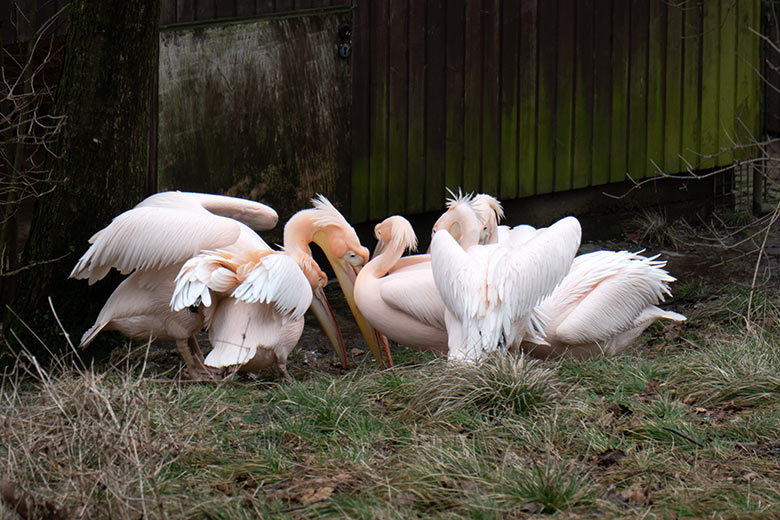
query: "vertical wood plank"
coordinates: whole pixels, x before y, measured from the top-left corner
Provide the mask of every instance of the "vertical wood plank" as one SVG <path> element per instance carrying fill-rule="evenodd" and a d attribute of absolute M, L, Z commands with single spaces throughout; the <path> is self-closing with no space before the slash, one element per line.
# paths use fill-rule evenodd
<path fill-rule="evenodd" d="M 754 72 L 750 76 L 751 83 L 752 105 L 754 108 L 751 114 L 749 126 L 753 135 L 757 139 L 762 139 L 761 133 L 762 127 L 760 117 L 762 111 L 754 109 L 760 105 L 762 80 L 755 70 L 761 70 L 761 43 L 758 37 L 755 33 L 761 31 L 761 0 L 753 0 L 747 4 L 752 14 L 751 22 L 751 26 L 755 32 L 750 33 L 752 46 L 750 54 Z"/>
<path fill-rule="evenodd" d="M 275 0 L 275 5 L 274 12 L 286 12 L 294 10 L 294 0 Z M 376 7 L 372 7 L 372 12 L 381 7 L 378 5 Z M 373 4 L 384 4 L 386 2 L 370 2 Z"/>
<path fill-rule="evenodd" d="M 310 9 L 312 6 L 312 0 L 294 0 L 294 4 L 293 8 L 296 10 L 305 9 Z"/>
<path fill-rule="evenodd" d="M 415 1 L 409 1 L 409 28 L 408 35 L 409 63 L 408 67 L 409 89 L 408 137 L 407 190 L 407 211 L 417 213 L 424 211 L 425 176 L 425 108 L 426 104 L 425 91 L 426 71 L 425 67 L 426 47 L 425 31 L 426 21 L 426 7 L 425 2 Z"/>
<path fill-rule="evenodd" d="M 628 95 L 629 89 L 630 16 L 629 3 L 624 0 L 613 0 L 612 33 L 612 126 L 610 156 L 611 161 L 610 172 L 610 182 L 618 182 L 626 180 L 628 148 Z"/>
<path fill-rule="evenodd" d="M 387 115 L 388 103 L 388 17 L 387 2 L 377 2 L 372 5 L 371 56 L 370 87 L 372 95 L 370 104 L 371 122 L 371 129 L 369 167 L 370 174 L 369 183 L 369 216 L 372 220 L 387 216 L 388 178 L 387 166 L 388 152 L 387 144 L 388 130 L 388 119 Z"/>
<path fill-rule="evenodd" d="M 684 44 L 683 35 L 683 25 L 684 11 L 682 6 L 678 4 L 667 4 L 666 57 L 665 92 L 664 157 L 663 168 L 666 173 L 681 172 L 680 155 L 681 151 L 682 111 L 683 48 Z"/>
<path fill-rule="evenodd" d="M 243 16 L 241 17 L 251 16 L 255 14 L 255 0 L 236 0 L 236 16 Z"/>
<path fill-rule="evenodd" d="M 721 0 L 720 19 L 720 59 L 719 70 L 720 74 L 719 87 L 719 122 L 718 147 L 721 152 L 717 165 L 725 165 L 733 163 L 735 101 L 736 89 L 736 6 L 725 0 Z"/>
<path fill-rule="evenodd" d="M 407 174 L 407 98 L 408 94 L 407 69 L 408 0 L 389 0 L 389 39 L 390 43 L 389 74 L 389 177 L 388 214 L 404 213 L 406 206 L 405 202 Z"/>
<path fill-rule="evenodd" d="M 465 0 L 451 0 L 447 2 L 446 87 L 446 103 L 445 186 L 455 191 L 463 184 L 464 113 L 464 58 Z"/>
<path fill-rule="evenodd" d="M 657 173 L 656 166 L 663 169 L 664 155 L 664 101 L 665 63 L 666 51 L 665 47 L 666 37 L 666 3 L 662 0 L 651 0 L 649 7 L 648 71 L 647 108 L 647 153 L 646 176 L 651 176 Z"/>
<path fill-rule="evenodd" d="M 466 45 L 465 50 L 464 121 L 464 159 L 463 188 L 465 192 L 478 191 L 480 187 L 481 169 L 481 135 L 482 111 L 481 107 L 482 97 L 482 61 L 481 6 L 481 0 L 466 0 L 465 38 Z"/>
<path fill-rule="evenodd" d="M 215 18 L 220 19 L 235 17 L 236 15 L 236 9 L 235 0 L 215 0 Z"/>
<path fill-rule="evenodd" d="M 498 195 L 501 198 L 516 198 L 518 191 L 518 171 L 517 167 L 518 135 L 518 65 L 520 22 L 520 10 L 512 3 L 503 2 L 501 17 L 501 110 L 500 177 L 500 183 Z"/>
<path fill-rule="evenodd" d="M 538 51 L 538 4 L 536 0 L 528 0 L 521 3 L 520 15 L 518 98 L 518 197 L 530 196 L 536 192 L 537 122 L 536 117 Z"/>
<path fill-rule="evenodd" d="M 556 117 L 555 176 L 554 187 L 555 191 L 563 191 L 572 188 L 572 149 L 573 127 L 573 113 L 575 38 L 576 0 L 558 0 L 558 29 L 557 90 Z"/>
<path fill-rule="evenodd" d="M 558 39 L 557 35 L 558 23 L 557 19 L 558 11 L 557 1 L 544 1 L 539 3 L 538 42 L 537 127 L 537 143 L 536 194 L 542 194 L 552 192 L 554 186 L 556 138 L 556 113 L 557 61 Z"/>
<path fill-rule="evenodd" d="M 580 188 L 590 185 L 591 179 L 593 127 L 595 51 L 594 44 L 594 21 L 593 14 L 595 7 L 594 0 L 578 0 L 576 7 L 576 39 L 575 62 L 573 159 L 572 168 L 572 188 Z"/>
<path fill-rule="evenodd" d="M 256 0 L 255 5 L 255 14 L 263 14 L 272 13 L 276 11 L 276 0 Z M 370 12 L 369 2 L 359 2 L 358 5 L 363 7 L 365 12 Z"/>
<path fill-rule="evenodd" d="M 482 11 L 483 63 L 482 140 L 482 171 L 480 191 L 498 196 L 499 190 L 501 124 L 500 117 L 501 106 L 500 101 L 501 36 L 501 12 L 499 0 L 483 0 Z"/>
<path fill-rule="evenodd" d="M 426 118 L 425 139 L 426 156 L 425 185 L 425 209 L 430 211 L 442 208 L 444 200 L 445 115 L 445 78 L 446 42 L 445 23 L 446 19 L 445 0 L 428 0 L 428 6 L 426 20 L 426 95 L 427 101 L 425 109 Z"/>
<path fill-rule="evenodd" d="M 171 24 L 176 22 L 177 12 L 177 4 L 176 0 L 161 0 L 161 13 L 160 24 L 163 25 Z"/>
<path fill-rule="evenodd" d="M 683 159 L 682 169 L 698 169 L 700 161 L 700 132 L 701 128 L 700 119 L 700 80 L 701 62 L 700 58 L 701 42 L 701 7 L 696 3 L 685 7 L 684 14 L 684 36 L 682 110 L 682 124 L 681 155 Z"/>
<path fill-rule="evenodd" d="M 216 9 L 215 0 L 195 0 L 195 20 L 202 21 L 207 20 L 211 20 L 216 18 Z"/>
<path fill-rule="evenodd" d="M 594 24 L 594 61 L 593 122 L 592 135 L 593 143 L 592 166 L 591 180 L 594 185 L 609 183 L 610 172 L 611 111 L 612 73 L 612 5 L 611 0 L 595 0 L 593 16 Z"/>
<path fill-rule="evenodd" d="M 176 22 L 181 23 L 190 22 L 195 20 L 195 6 L 196 0 L 177 0 L 176 5 L 177 9 L 177 13 Z"/>
<path fill-rule="evenodd" d="M 719 87 L 720 80 L 719 67 L 720 63 L 719 54 L 720 50 L 719 45 L 720 24 L 719 1 L 703 2 L 702 54 L 701 105 L 701 137 L 700 152 L 701 156 L 700 168 L 705 169 L 711 168 L 716 164 L 718 148 L 719 120 L 719 102 L 720 98 Z"/>
<path fill-rule="evenodd" d="M 649 12 L 647 0 L 631 0 L 631 19 L 629 81 L 629 121 L 628 144 L 628 167 L 631 177 L 637 180 L 646 176 L 649 164 L 647 153 L 647 84 Z"/>
<path fill-rule="evenodd" d="M 370 139 L 370 98 L 369 89 L 371 53 L 370 42 L 371 3 L 367 2 L 359 2 L 356 7 L 353 16 L 352 38 L 353 42 L 352 63 L 352 121 L 351 125 L 352 151 L 350 213 L 351 219 L 355 221 L 364 221 L 368 219 L 368 206 Z"/>

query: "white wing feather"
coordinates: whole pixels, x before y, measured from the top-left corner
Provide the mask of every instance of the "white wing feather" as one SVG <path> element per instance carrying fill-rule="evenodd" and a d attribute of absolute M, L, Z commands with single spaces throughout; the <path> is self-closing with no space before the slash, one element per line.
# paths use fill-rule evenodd
<path fill-rule="evenodd" d="M 234 219 L 243 223 L 252 229 L 260 231 L 272 229 L 278 221 L 278 215 L 272 208 L 262 203 L 240 198 L 220 195 L 177 191 L 170 191 L 152 195 L 138 204 L 135 208 L 146 207 L 154 207 L 184 210 L 192 210 L 205 209 L 213 214 Z"/>
<path fill-rule="evenodd" d="M 505 342 L 510 337 L 513 323 L 519 320 L 531 320 L 530 313 L 543 297 L 550 293 L 568 271 L 580 243 L 581 229 L 578 220 L 568 216 L 546 229 L 537 231 L 529 240 L 517 247 L 496 244 L 472 247 L 465 252 L 447 232 L 438 231 L 431 243 L 433 276 L 438 290 L 446 306 L 461 321 L 463 343 L 476 342 L 482 350 L 494 348 L 500 345 L 502 334 Z"/>
<path fill-rule="evenodd" d="M 126 274 L 134 270 L 160 269 L 167 266 L 183 262 L 205 249 L 215 249 L 233 243 L 240 235 L 241 224 L 233 219 L 216 216 L 202 209 L 198 211 L 184 211 L 172 209 L 151 207 L 140 207 L 128 211 L 116 217 L 109 226 L 98 232 L 90 240 L 91 246 L 78 262 L 70 274 L 71 278 L 89 278 L 90 285 L 100 279 L 113 267 Z"/>
<path fill-rule="evenodd" d="M 234 290 L 231 296 L 242 301 L 253 303 L 257 302 L 273 304 L 283 314 L 290 314 L 293 319 L 298 319 L 304 314 L 311 304 L 313 293 L 310 285 L 303 272 L 295 261 L 284 253 L 276 253 L 265 256 L 246 277 L 244 281 Z"/>
<path fill-rule="evenodd" d="M 568 306 L 575 307 L 555 331 L 556 339 L 571 344 L 597 342 L 620 333 L 634 326 L 636 320 L 646 309 L 659 303 L 670 293 L 669 283 L 676 280 L 663 269 L 665 262 L 628 252 L 599 251 L 576 258 L 570 273 L 548 299 L 540 306 L 545 314 L 553 315 Z"/>
<path fill-rule="evenodd" d="M 426 262 L 425 264 L 416 265 L 407 270 L 398 271 L 384 278 L 380 290 L 380 295 L 383 301 L 393 308 L 408 315 L 425 324 L 443 330 L 445 329 L 444 316 L 445 306 L 436 288 L 430 264 Z M 410 286 L 408 280 L 414 279 L 415 294 L 411 298 L 409 290 Z M 422 266 L 427 265 L 427 269 Z"/>

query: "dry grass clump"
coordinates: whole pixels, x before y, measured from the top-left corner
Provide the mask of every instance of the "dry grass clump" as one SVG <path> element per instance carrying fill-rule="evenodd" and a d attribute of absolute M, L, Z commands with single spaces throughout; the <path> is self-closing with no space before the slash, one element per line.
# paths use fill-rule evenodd
<path fill-rule="evenodd" d="M 670 369 L 669 382 L 678 387 L 679 394 L 684 396 L 686 402 L 704 405 L 728 403 L 734 406 L 749 406 L 778 399 L 780 395 L 780 348 L 776 336 L 760 333 L 748 333 L 722 329 L 718 334 L 709 338 L 707 348 L 687 351 L 672 361 L 675 366 L 683 366 L 684 370 Z"/>
<path fill-rule="evenodd" d="M 35 371 L 25 377 L 17 373 L 5 375 L 0 381 L 0 455 L 6 462 L 6 494 L 24 498 L 24 506 L 33 511 L 52 510 L 63 518 L 86 517 L 122 518 L 155 517 L 165 518 L 171 494 L 164 499 L 161 492 L 161 474 L 168 472 L 180 455 L 192 449 L 209 419 L 220 412 L 207 404 L 196 414 L 182 414 L 181 407 L 188 408 L 188 396 L 179 386 L 149 384 L 140 370 L 113 370 L 108 373 L 60 366 L 48 372 L 31 359 Z"/>
<path fill-rule="evenodd" d="M 448 363 L 443 361 L 436 361 L 426 366 L 417 379 L 415 391 L 408 401 L 407 409 L 410 414 L 440 418 L 459 412 L 472 413 L 498 417 L 508 414 L 527 415 L 534 409 L 551 404 L 562 389 L 555 371 L 541 362 L 522 355 L 517 357 L 498 354 L 489 357 L 479 364 Z"/>

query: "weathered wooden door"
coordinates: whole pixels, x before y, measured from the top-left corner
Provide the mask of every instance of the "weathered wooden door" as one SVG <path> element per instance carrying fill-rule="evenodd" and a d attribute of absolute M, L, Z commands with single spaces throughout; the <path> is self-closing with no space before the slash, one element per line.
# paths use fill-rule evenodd
<path fill-rule="evenodd" d="M 266 201 L 279 211 L 281 223 L 293 212 L 305 206 L 315 193 L 323 193 L 338 203 L 347 203 L 348 193 L 338 188 L 349 185 L 351 158 L 349 119 L 351 100 L 351 60 L 338 54 L 345 35 L 338 30 L 352 21 L 348 1 L 245 2 L 231 1 L 203 2 L 164 0 L 160 39 L 158 188 L 213 192 Z"/>

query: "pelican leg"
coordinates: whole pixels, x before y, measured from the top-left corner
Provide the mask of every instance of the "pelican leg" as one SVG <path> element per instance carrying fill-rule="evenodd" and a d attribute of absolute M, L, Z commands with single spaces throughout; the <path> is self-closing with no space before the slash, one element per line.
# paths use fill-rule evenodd
<path fill-rule="evenodd" d="M 378 342 L 381 348 L 381 351 L 384 358 L 384 363 L 387 368 L 393 368 L 393 363 L 392 356 L 390 351 L 388 338 L 375 329 L 374 330 L 375 334 Z"/>
<path fill-rule="evenodd" d="M 218 369 L 213 369 L 204 365 L 202 360 L 197 358 L 199 357 L 193 353 L 189 339 L 187 340 L 176 340 L 177 349 L 185 362 L 186 368 L 186 373 L 189 378 L 196 380 L 210 380 L 219 379 L 221 371 Z M 199 347 L 197 352 L 200 352 Z"/>
<path fill-rule="evenodd" d="M 191 352 L 194 357 L 198 361 L 202 364 L 204 361 L 204 357 L 197 341 L 194 335 L 188 338 L 188 345 Z"/>
<path fill-rule="evenodd" d="M 277 368 L 285 381 L 292 384 L 293 380 L 288 372 L 286 366 L 286 359 L 282 360 L 277 360 Z"/>

